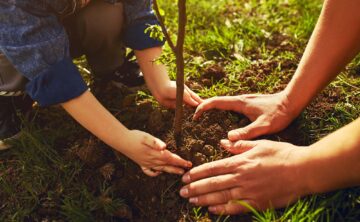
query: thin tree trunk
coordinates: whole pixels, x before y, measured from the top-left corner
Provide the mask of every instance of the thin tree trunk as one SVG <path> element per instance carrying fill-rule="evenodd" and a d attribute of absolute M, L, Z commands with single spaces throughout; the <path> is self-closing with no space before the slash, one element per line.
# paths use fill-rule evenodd
<path fill-rule="evenodd" d="M 182 129 L 183 111 L 183 105 L 184 83 L 184 67 L 183 48 L 185 36 L 185 29 L 187 20 L 186 13 L 186 0 L 178 0 L 178 34 L 176 48 L 176 63 L 177 67 L 176 82 L 177 87 L 176 100 L 176 111 L 174 123 L 174 132 L 176 141 L 180 141 Z"/>
<path fill-rule="evenodd" d="M 153 0 L 154 9 L 159 20 L 160 25 L 162 29 L 166 40 L 167 40 L 170 47 L 174 53 L 176 57 L 176 83 L 177 87 L 176 96 L 176 110 L 174 122 L 174 134 L 177 144 L 179 144 L 181 140 L 182 127 L 183 115 L 183 106 L 184 84 L 184 62 L 183 49 L 185 37 L 185 30 L 187 21 L 186 10 L 186 0 L 178 0 L 178 32 L 176 45 L 175 46 L 165 26 L 164 22 L 164 18 L 161 16 L 158 5 L 157 0 Z"/>

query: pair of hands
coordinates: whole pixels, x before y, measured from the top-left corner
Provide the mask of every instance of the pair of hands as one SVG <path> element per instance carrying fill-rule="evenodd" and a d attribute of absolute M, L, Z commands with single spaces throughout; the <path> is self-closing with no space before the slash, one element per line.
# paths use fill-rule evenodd
<path fill-rule="evenodd" d="M 188 198 L 190 202 L 200 206 L 210 206 L 209 210 L 214 213 L 236 214 L 247 209 L 231 202 L 233 200 L 242 199 L 257 208 L 264 208 L 272 204 L 276 207 L 285 204 L 299 195 L 295 191 L 299 189 L 291 186 L 286 189 L 278 189 L 289 182 L 284 180 L 294 178 L 283 174 L 291 174 L 289 170 L 284 170 L 287 162 L 296 162 L 288 159 L 293 156 L 289 150 L 297 150 L 293 145 L 286 143 L 279 143 L 268 141 L 247 141 L 261 135 L 275 133 L 285 128 L 301 111 L 290 104 L 285 92 L 271 95 L 245 95 L 229 97 L 216 97 L 203 101 L 191 90 L 185 87 L 184 94 L 184 102 L 189 105 L 197 107 L 194 118 L 199 118 L 204 111 L 212 109 L 230 110 L 241 113 L 248 117 L 253 122 L 245 127 L 228 132 L 228 139 L 221 141 L 221 145 L 229 151 L 235 154 L 246 153 L 219 161 L 202 165 L 191 170 L 183 176 L 183 182 L 188 183 L 180 192 L 181 196 Z M 161 141 L 147 134 L 137 131 L 131 131 L 132 137 L 131 143 L 138 143 L 128 147 L 140 148 L 127 155 L 140 165 L 144 172 L 150 176 L 156 176 L 162 171 L 180 174 L 184 173 L 183 168 L 191 168 L 191 163 L 166 150 L 166 145 Z M 165 66 L 157 65 L 152 62 L 161 52 L 161 48 L 154 48 L 145 51 L 135 52 L 149 88 L 155 98 L 163 105 L 170 108 L 175 108 L 176 92 L 176 83 L 169 80 Z M 139 136 L 150 138 L 146 140 L 157 142 L 142 142 L 143 140 L 138 140 Z"/>
<path fill-rule="evenodd" d="M 221 140 L 221 147 L 234 154 L 240 154 L 232 157 L 209 163 L 193 168 L 183 176 L 182 181 L 187 184 L 180 190 L 180 195 L 185 198 L 189 198 L 189 202 L 199 206 L 208 206 L 209 211 L 215 214 L 236 214 L 250 210 L 244 202 L 257 209 L 266 209 L 270 207 L 282 207 L 297 200 L 301 196 L 306 195 L 307 189 L 299 183 L 300 179 L 298 165 L 307 158 L 303 158 L 303 149 L 288 143 L 277 142 L 265 140 L 249 141 L 261 135 L 275 133 L 287 127 L 300 111 L 292 107 L 287 98 L 285 91 L 277 94 L 267 95 L 247 95 L 228 97 L 217 97 L 206 100 L 199 105 L 193 119 L 199 118 L 202 113 L 210 109 L 218 109 L 235 111 L 244 114 L 253 122 L 248 126 L 228 132 L 228 139 Z"/>

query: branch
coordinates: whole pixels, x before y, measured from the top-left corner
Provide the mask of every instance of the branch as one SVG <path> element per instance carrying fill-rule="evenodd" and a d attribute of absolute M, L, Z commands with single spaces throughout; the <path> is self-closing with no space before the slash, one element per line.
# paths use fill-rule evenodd
<path fill-rule="evenodd" d="M 172 51 L 176 54 L 176 48 L 167 30 L 165 25 L 164 18 L 161 16 L 158 5 L 157 0 L 153 0 L 153 4 L 156 15 L 157 16 L 161 27 L 164 34 L 165 38 L 167 41 Z"/>

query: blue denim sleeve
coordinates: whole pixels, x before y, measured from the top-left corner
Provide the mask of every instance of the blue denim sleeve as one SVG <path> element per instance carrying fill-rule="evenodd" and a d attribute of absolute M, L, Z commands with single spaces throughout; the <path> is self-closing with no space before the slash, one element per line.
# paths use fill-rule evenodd
<path fill-rule="evenodd" d="M 26 90 L 29 95 L 42 106 L 47 106 L 60 103 L 65 102 L 80 95 L 86 91 L 87 87 L 75 65 L 73 64 L 69 54 L 69 45 L 67 36 L 63 27 L 59 22 L 56 16 L 46 10 L 35 4 L 36 1 L 26 1 L 6 0 L 0 2 L 0 49 L 8 58 L 19 72 L 23 74 L 29 81 L 26 86 Z"/>
<path fill-rule="evenodd" d="M 123 38 L 124 44 L 128 47 L 136 50 L 140 50 L 164 45 L 164 41 L 157 40 L 150 37 L 149 33 L 145 33 L 145 29 L 150 25 L 159 24 L 152 8 L 152 0 L 125 0 L 124 3 L 126 23 L 126 27 L 124 31 Z"/>

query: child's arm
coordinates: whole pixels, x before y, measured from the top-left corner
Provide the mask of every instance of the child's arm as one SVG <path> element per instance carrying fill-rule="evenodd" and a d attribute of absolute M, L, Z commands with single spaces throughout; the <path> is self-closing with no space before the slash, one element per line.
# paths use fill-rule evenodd
<path fill-rule="evenodd" d="M 159 103 L 167 107 L 175 108 L 176 96 L 176 86 L 175 82 L 170 80 L 165 65 L 157 63 L 156 60 L 161 55 L 162 51 L 162 47 L 155 47 L 142 50 L 135 50 L 135 54 L 137 58 L 138 62 L 143 73 L 148 87 L 152 93 Z M 184 94 L 184 102 L 191 106 L 196 106 L 200 104 L 202 100 L 199 96 L 187 87 L 185 85 Z"/>
<path fill-rule="evenodd" d="M 129 130 L 124 126 L 109 112 L 101 105 L 91 92 L 87 91 L 78 97 L 62 104 L 63 108 L 77 121 L 96 136 L 107 144 L 125 155 L 139 164 L 145 173 L 150 176 L 154 176 L 158 175 L 159 171 L 165 171 L 170 173 L 183 174 L 184 172 L 183 168 L 191 167 L 191 163 L 166 150 L 166 144 L 160 140 L 144 132 L 135 130 Z"/>

